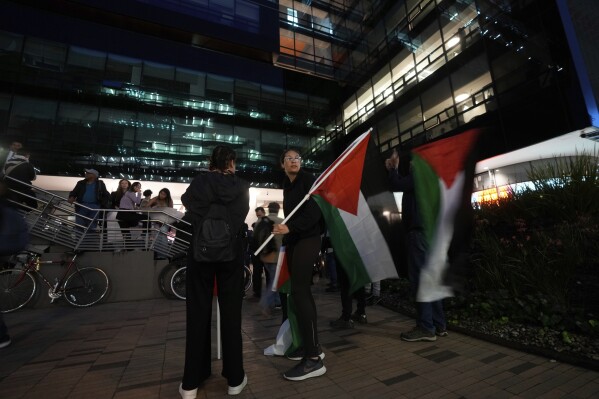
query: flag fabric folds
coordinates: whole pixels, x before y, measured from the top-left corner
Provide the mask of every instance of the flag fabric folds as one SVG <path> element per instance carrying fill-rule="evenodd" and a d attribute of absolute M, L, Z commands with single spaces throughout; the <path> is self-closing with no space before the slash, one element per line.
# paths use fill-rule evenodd
<path fill-rule="evenodd" d="M 480 134 L 480 130 L 474 129 L 451 137 L 429 143 L 412 150 L 412 166 L 416 199 L 424 228 L 424 232 L 428 245 L 427 259 L 421 271 L 417 295 L 417 302 L 429 302 L 453 296 L 453 287 L 449 283 L 452 267 L 448 254 L 460 238 L 456 237 L 456 231 L 461 231 L 457 223 L 463 223 L 460 216 L 468 213 L 465 209 L 471 206 L 470 201 L 472 190 L 474 166 L 473 151 Z"/>
<path fill-rule="evenodd" d="M 287 314 L 288 320 L 281 327 L 277 339 L 279 346 L 275 349 L 273 346 L 272 350 L 274 355 L 287 355 L 295 351 L 300 348 L 302 343 L 297 320 L 295 313 L 295 306 L 290 295 L 291 283 L 287 262 L 286 250 L 285 246 L 281 246 L 279 253 L 275 275 L 272 287 L 272 291 L 278 291 L 283 294 L 287 294 Z"/>
<path fill-rule="evenodd" d="M 391 226 L 392 217 L 399 214 L 395 199 L 389 189 L 386 171 L 378 150 L 371 137 L 370 130 L 356 139 L 315 182 L 309 193 L 319 206 L 323 214 L 337 258 L 348 275 L 350 283 L 350 293 L 355 291 L 369 282 L 398 277 L 396 266 L 400 262 L 399 255 L 395 249 L 398 243 L 394 241 Z"/>
<path fill-rule="evenodd" d="M 275 276 L 273 280 L 272 291 L 279 291 L 283 293 L 289 293 L 290 291 L 289 271 L 288 270 L 286 254 L 286 247 L 281 245 L 279 252 L 275 274 Z"/>

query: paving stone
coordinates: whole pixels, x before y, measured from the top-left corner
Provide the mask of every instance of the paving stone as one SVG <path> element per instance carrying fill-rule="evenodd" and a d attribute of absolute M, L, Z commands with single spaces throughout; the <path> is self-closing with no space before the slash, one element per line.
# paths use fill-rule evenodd
<path fill-rule="evenodd" d="M 319 336 L 324 352 L 327 372 L 324 376 L 299 382 L 289 382 L 281 374 L 296 363 L 282 357 L 265 357 L 262 350 L 274 342 L 280 322 L 280 313 L 268 318 L 262 317 L 257 303 L 245 301 L 243 307 L 242 334 L 244 346 L 244 366 L 250 382 L 239 398 L 314 398 L 335 399 L 470 398 L 592 398 L 599 397 L 599 373 L 489 343 L 455 332 L 434 342 L 408 343 L 400 340 L 398 333 L 413 328 L 414 320 L 380 306 L 367 309 L 370 323 L 350 330 L 329 329 L 328 321 L 337 318 L 340 310 L 339 296 L 324 294 L 325 282 L 321 281 L 313 287 L 317 304 Z M 7 321 L 14 343 L 0 352 L 0 397 L 12 399 L 30 398 L 55 399 L 73 398 L 100 399 L 179 399 L 178 389 L 183 369 L 185 350 L 185 302 L 159 298 L 133 302 L 102 304 L 84 309 L 61 307 L 25 309 L 11 314 Z M 222 360 L 217 359 L 216 323 L 213 319 L 212 375 L 199 389 L 198 398 L 227 398 L 227 381 L 221 376 Z"/>

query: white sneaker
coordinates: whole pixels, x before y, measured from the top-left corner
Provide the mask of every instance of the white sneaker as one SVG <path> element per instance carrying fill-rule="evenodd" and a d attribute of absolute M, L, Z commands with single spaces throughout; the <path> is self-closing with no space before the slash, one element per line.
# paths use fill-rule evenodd
<path fill-rule="evenodd" d="M 237 395 L 242 392 L 242 391 L 247 384 L 247 375 L 244 375 L 244 378 L 240 385 L 234 387 L 230 386 L 228 388 L 228 395 Z"/>
<path fill-rule="evenodd" d="M 197 396 L 197 388 L 192 390 L 184 390 L 182 387 L 182 382 L 179 386 L 179 392 L 181 396 L 182 399 L 195 399 Z"/>

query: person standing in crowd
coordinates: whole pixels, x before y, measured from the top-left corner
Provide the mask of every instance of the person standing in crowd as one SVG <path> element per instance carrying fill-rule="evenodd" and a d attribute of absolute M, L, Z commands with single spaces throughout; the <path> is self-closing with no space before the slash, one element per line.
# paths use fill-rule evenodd
<path fill-rule="evenodd" d="M 26 211 L 37 208 L 36 194 L 31 187 L 32 181 L 36 179 L 36 174 L 34 166 L 29 162 L 30 156 L 30 152 L 21 149 L 19 153 L 14 155 L 6 162 L 4 170 L 4 175 L 10 179 L 5 179 L 6 185 L 9 190 L 7 194 L 7 198 L 19 204 L 25 204 L 25 206 L 20 205 L 21 208 Z"/>
<path fill-rule="evenodd" d="M 349 278 L 338 259 L 336 259 L 337 274 L 340 291 L 342 310 L 341 316 L 336 320 L 330 321 L 330 326 L 339 329 L 350 329 L 354 327 L 354 322 L 357 322 L 361 324 L 367 324 L 367 318 L 365 310 L 366 300 L 365 290 L 364 286 L 360 287 L 357 291 L 350 295 L 350 285 Z M 357 299 L 357 305 L 356 312 L 352 314 L 352 306 L 353 298 Z"/>
<path fill-rule="evenodd" d="M 425 265 L 428 249 L 423 227 L 415 195 L 414 180 L 411 167 L 410 156 L 408 152 L 402 157 L 400 171 L 400 157 L 395 149 L 391 157 L 384 162 L 389 172 L 389 178 L 392 191 L 398 191 L 403 192 L 402 201 L 402 225 L 406 230 L 408 262 L 408 276 L 413 296 L 416 298 L 421 269 Z M 402 340 L 410 342 L 423 341 L 435 341 L 437 336 L 447 336 L 446 323 L 443 309 L 442 300 L 431 302 L 416 302 L 417 324 L 415 328 L 408 332 L 403 332 L 399 335 Z"/>
<path fill-rule="evenodd" d="M 336 261 L 334 251 L 328 229 L 323 238 L 323 242 L 321 252 L 325 253 L 326 261 L 326 269 L 329 279 L 328 287 L 324 290 L 327 292 L 339 292 L 337 268 Z"/>
<path fill-rule="evenodd" d="M 131 186 L 131 182 L 126 179 L 120 179 L 117 189 L 110 194 L 112 209 L 118 209 L 122 198 L 125 194 L 129 190 Z"/>
<path fill-rule="evenodd" d="M 140 209 L 148 209 L 152 206 L 150 206 L 151 197 L 153 192 L 150 190 L 148 189 L 143 191 L 143 198 L 140 204 Z"/>
<path fill-rule="evenodd" d="M 143 196 L 142 200 L 141 200 L 139 208 L 142 210 L 148 210 L 151 208 L 150 203 L 152 196 L 151 198 L 153 192 L 151 190 L 147 189 L 148 190 L 144 190 L 142 194 Z M 142 221 L 142 227 L 145 235 L 149 232 L 148 229 L 150 227 L 150 223 L 148 219 L 152 218 L 151 217 L 151 216 L 147 219 Z M 146 216 L 144 213 L 144 218 L 146 218 Z"/>
<path fill-rule="evenodd" d="M 5 167 L 7 162 L 15 155 L 19 153 L 23 146 L 22 142 L 18 140 L 13 140 L 9 146 L 7 151 L 5 157 L 0 158 L 1 160 L 2 158 L 2 167 L 0 170 L 0 176 L 1 178 L 4 174 Z"/>
<path fill-rule="evenodd" d="M 158 195 L 150 200 L 149 205 L 152 208 L 174 208 L 174 203 L 171 197 L 170 189 L 164 188 L 159 191 Z"/>
<path fill-rule="evenodd" d="M 97 228 L 97 221 L 98 209 L 104 208 L 108 208 L 110 203 L 110 195 L 103 181 L 99 179 L 99 172 L 94 169 L 85 169 L 85 179 L 77 182 L 73 190 L 69 193 L 68 202 L 72 204 L 75 202 L 76 222 L 79 229 L 83 230 L 89 226 L 89 229 L 94 230 Z"/>
<path fill-rule="evenodd" d="M 164 213 L 157 213 L 151 217 L 162 221 L 162 223 L 158 222 L 155 223 L 155 227 L 159 230 L 156 234 L 155 241 L 156 239 L 155 249 L 156 253 L 154 259 L 160 260 L 167 258 L 167 254 L 159 250 L 168 247 L 168 242 L 167 235 L 170 231 L 169 220 Z M 164 188 L 159 191 L 158 195 L 150 200 L 149 205 L 151 209 L 159 210 L 163 210 L 163 212 L 167 212 L 167 210 L 173 210 L 174 205 L 169 188 Z"/>
<path fill-rule="evenodd" d="M 128 191 L 122 195 L 119 205 L 119 211 L 117 214 L 117 219 L 123 234 L 124 239 L 130 238 L 129 228 L 136 227 L 144 217 L 143 215 L 131 211 L 138 209 L 141 202 L 141 182 L 134 182 Z"/>
<path fill-rule="evenodd" d="M 241 328 L 241 315 L 243 291 L 243 224 L 249 210 L 249 184 L 235 175 L 236 165 L 236 153 L 230 146 L 216 146 L 213 151 L 210 161 L 210 171 L 196 176 L 181 198 L 192 223 L 193 230 L 197 232 L 203 219 L 207 214 L 211 203 L 223 203 L 226 207 L 232 234 L 235 234 L 232 243 L 235 258 L 228 262 L 201 262 L 195 261 L 193 243 L 188 255 L 186 287 L 186 307 L 187 329 L 184 373 L 179 390 L 182 399 L 191 399 L 196 398 L 198 386 L 211 375 L 211 329 L 213 290 L 216 278 L 217 293 L 220 312 L 223 362 L 222 376 L 227 379 L 229 395 L 236 395 L 242 392 L 247 383 L 247 377 L 244 370 Z"/>
<path fill-rule="evenodd" d="M 118 183 L 116 190 L 110 193 L 110 208 L 116 210 L 107 213 L 106 218 L 106 243 L 116 247 L 120 247 L 120 243 L 122 240 L 122 235 L 119 230 L 119 226 L 116 218 L 121 199 L 131 186 L 131 182 L 126 179 L 121 179 Z"/>
<path fill-rule="evenodd" d="M 263 263 L 259 255 L 254 255 L 253 252 L 258 248 L 254 246 L 252 253 L 252 285 L 253 295 L 255 299 L 260 299 L 262 295 L 262 279 L 264 268 Z M 253 230 L 257 224 L 259 224 L 262 218 L 266 217 L 266 213 L 264 207 L 256 207 L 255 212 L 257 219 L 252 225 Z"/>
<path fill-rule="evenodd" d="M 5 201 L 8 191 L 5 182 L 0 179 L 0 238 L 0 256 L 7 256 L 12 255 L 26 248 L 29 242 L 28 226 L 22 216 L 9 206 Z M 0 311 L 0 349 L 7 347 L 11 344 L 11 338 L 8 333 L 8 329 L 5 323 L 2 313 Z"/>
<path fill-rule="evenodd" d="M 326 368 L 322 360 L 323 356 L 318 340 L 316 307 L 311 290 L 311 285 L 313 266 L 318 259 L 321 245 L 321 235 L 324 231 L 324 221 L 319 207 L 313 199 L 309 197 L 285 224 L 274 224 L 273 233 L 284 235 L 283 242 L 286 246 L 287 262 L 291 280 L 291 291 L 290 295 L 295 312 L 303 344 L 303 348 L 289 357 L 291 359 L 302 359 L 300 363 L 283 374 L 284 378 L 294 381 L 299 381 L 325 374 Z M 298 151 L 290 149 L 284 152 L 280 159 L 281 165 L 286 175 L 283 184 L 283 208 L 286 215 L 294 210 L 302 201 L 315 181 L 314 177 L 301 169 L 301 157 Z"/>
<path fill-rule="evenodd" d="M 277 262 L 280 248 L 282 244 L 283 237 L 280 235 L 275 235 L 273 239 L 276 245 L 272 247 L 272 251 L 267 253 L 260 254 L 260 259 L 262 262 L 265 270 L 266 280 L 266 286 L 265 290 L 262 294 L 260 304 L 265 314 L 269 314 L 275 308 L 280 308 L 281 306 L 280 293 L 272 291 L 273 282 L 276 271 Z M 284 220 L 277 215 L 280 209 L 279 203 L 275 202 L 268 203 L 268 214 L 266 217 L 276 224 L 279 224 Z"/>

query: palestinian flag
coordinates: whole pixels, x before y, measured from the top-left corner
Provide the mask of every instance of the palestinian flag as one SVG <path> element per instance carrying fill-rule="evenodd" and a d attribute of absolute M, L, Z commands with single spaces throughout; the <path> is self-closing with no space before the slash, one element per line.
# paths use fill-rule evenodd
<path fill-rule="evenodd" d="M 279 252 L 275 274 L 275 276 L 273 280 L 272 291 L 278 291 L 284 293 L 290 293 L 290 280 L 289 282 L 290 275 L 288 269 L 286 253 L 286 247 L 281 245 Z"/>
<path fill-rule="evenodd" d="M 283 356 L 294 352 L 301 347 L 302 342 L 298 324 L 295 314 L 295 307 L 292 299 L 290 295 L 290 277 L 288 269 L 285 246 L 281 246 L 279 253 L 275 275 L 273 282 L 272 291 L 278 291 L 287 295 L 287 311 L 288 323 L 284 323 L 281 327 L 278 336 L 287 335 L 282 341 L 288 344 L 283 347 L 271 348 L 272 354 Z"/>
<path fill-rule="evenodd" d="M 395 250 L 398 246 L 397 238 L 392 237 L 391 222 L 399 213 L 395 199 L 388 187 L 387 172 L 378 150 L 371 137 L 371 129 L 353 142 L 318 179 L 311 188 L 310 193 L 319 206 L 324 216 L 336 256 L 349 277 L 351 293 L 370 282 L 398 277 L 396 266 L 401 261 Z"/>
<path fill-rule="evenodd" d="M 417 297 L 417 302 L 429 302 L 453 296 L 453 288 L 450 283 L 453 252 L 458 252 L 457 247 L 464 244 L 464 237 L 458 237 L 464 230 L 463 225 L 469 221 L 463 216 L 470 214 L 471 206 L 470 201 L 472 192 L 473 174 L 475 165 L 473 153 L 480 131 L 470 130 L 461 134 L 423 145 L 412 151 L 412 168 L 416 199 L 428 245 L 428 256 L 420 275 Z"/>

